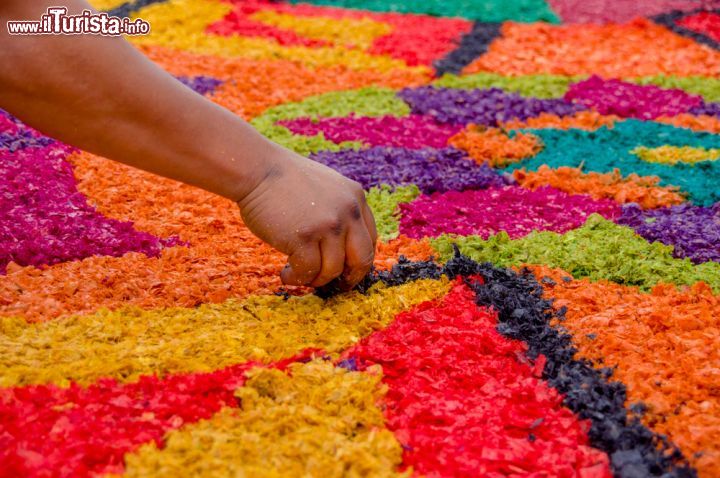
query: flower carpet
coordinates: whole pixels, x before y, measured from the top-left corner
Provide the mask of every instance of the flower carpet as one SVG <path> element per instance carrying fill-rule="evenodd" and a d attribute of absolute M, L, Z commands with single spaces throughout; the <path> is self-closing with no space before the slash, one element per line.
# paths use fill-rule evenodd
<path fill-rule="evenodd" d="M 236 113 L 272 139 L 363 184 L 381 236 L 373 272 L 353 292 L 282 287 L 278 274 L 286 258 L 251 235 L 231 201 L 72 148 L 0 113 L 0 477 L 192 476 L 213 477 L 409 477 L 714 478 L 720 471 L 720 2 L 701 0 L 424 0 L 93 0 L 96 9 L 149 21 L 152 33 L 129 41 L 188 87 Z"/>

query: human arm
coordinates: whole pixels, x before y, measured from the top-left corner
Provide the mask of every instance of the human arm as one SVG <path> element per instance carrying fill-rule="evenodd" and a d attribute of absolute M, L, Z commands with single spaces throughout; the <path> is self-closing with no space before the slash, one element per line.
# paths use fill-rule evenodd
<path fill-rule="evenodd" d="M 51 136 L 95 154 L 199 187 L 237 201 L 246 224 L 257 236 L 290 257 L 281 277 L 286 284 L 321 286 L 342 274 L 347 286 L 355 285 L 367 272 L 372 262 L 376 237 L 374 222 L 360 186 L 326 167 L 298 155 L 266 139 L 239 117 L 190 90 L 145 57 L 122 38 L 87 35 L 10 36 L 4 24 L 0 30 L 0 106 L 30 125 Z M 52 3 L 45 0 L 6 0 L 0 3 L 0 19 L 38 19 Z M 67 0 L 65 4 L 71 13 L 78 13 L 90 6 L 84 0 Z"/>

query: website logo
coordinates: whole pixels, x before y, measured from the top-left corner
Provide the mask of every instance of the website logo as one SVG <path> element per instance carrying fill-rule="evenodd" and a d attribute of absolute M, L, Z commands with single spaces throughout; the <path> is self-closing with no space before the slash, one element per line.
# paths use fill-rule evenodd
<path fill-rule="evenodd" d="M 141 19 L 131 20 L 123 17 L 111 16 L 106 13 L 99 13 L 84 9 L 80 15 L 68 15 L 67 7 L 49 7 L 39 20 L 7 21 L 7 28 L 10 35 L 75 35 L 86 34 L 108 36 L 135 35 L 147 35 L 150 31 L 150 23 Z"/>

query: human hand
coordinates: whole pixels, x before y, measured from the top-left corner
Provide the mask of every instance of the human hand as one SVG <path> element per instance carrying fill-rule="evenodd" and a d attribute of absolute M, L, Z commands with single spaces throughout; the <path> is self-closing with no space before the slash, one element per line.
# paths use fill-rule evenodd
<path fill-rule="evenodd" d="M 364 192 L 360 185 L 325 166 L 273 144 L 276 149 L 270 156 L 271 161 L 257 183 L 238 203 L 245 224 L 258 237 L 290 257 L 281 274 L 282 282 L 288 285 L 308 285 L 318 288 L 339 277 L 345 289 L 353 288 L 368 272 L 373 263 L 377 234 L 372 213 L 366 202 Z"/>

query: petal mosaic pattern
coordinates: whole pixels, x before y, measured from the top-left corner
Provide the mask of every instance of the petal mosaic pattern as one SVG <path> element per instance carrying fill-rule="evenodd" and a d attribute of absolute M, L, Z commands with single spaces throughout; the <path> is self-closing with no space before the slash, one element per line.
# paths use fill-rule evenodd
<path fill-rule="evenodd" d="M 277 274 L 286 258 L 250 234 L 231 201 L 63 145 L 0 111 L 0 478 L 123 476 L 453 477 L 712 478 L 720 476 L 720 245 L 720 39 L 718 2 L 597 0 L 448 1 L 371 0 L 91 0 L 95 8 L 151 22 L 152 34 L 129 41 L 188 87 L 247 120 L 274 141 L 333 168 L 363 184 L 380 236 L 374 271 L 354 290 L 282 288 Z"/>
<path fill-rule="evenodd" d="M 0 209 L 0 274 L 5 273 L 9 267 L 47 265 L 84 258 L 95 255 L 108 256 L 120 256 L 131 251 L 144 253 L 149 256 L 158 256 L 163 248 L 182 244 L 177 237 L 160 239 L 148 233 L 135 230 L 131 222 L 121 221 L 105 217 L 88 204 L 87 198 L 78 192 L 72 166 L 66 159 L 71 152 L 70 148 L 56 144 L 48 138 L 36 138 L 25 135 L 28 130 L 22 128 L 11 134 L 17 141 L 12 141 L 6 150 L 0 150 L 0 194 L 2 198 Z"/>

